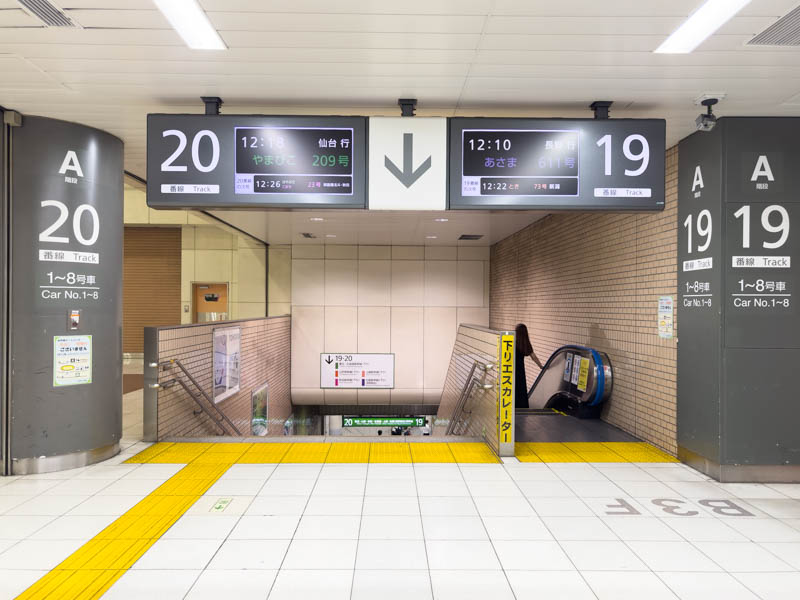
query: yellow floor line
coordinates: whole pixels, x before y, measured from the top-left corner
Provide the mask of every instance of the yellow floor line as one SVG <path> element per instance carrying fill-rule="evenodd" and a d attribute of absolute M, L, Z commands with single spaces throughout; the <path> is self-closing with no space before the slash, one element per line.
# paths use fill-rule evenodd
<path fill-rule="evenodd" d="M 310 442 L 280 443 L 157 443 L 125 462 L 132 463 L 180 463 L 215 464 L 222 456 L 227 463 L 253 464 L 276 463 L 416 463 L 430 462 L 493 463 L 500 462 L 485 443 L 456 442 L 442 443 L 435 442 L 411 443 L 398 441 L 369 443 L 357 442 L 319 443 Z M 645 442 L 518 442 L 515 447 L 515 456 L 520 462 L 573 463 L 678 462 L 676 458 Z"/>
<path fill-rule="evenodd" d="M 411 443 L 409 445 L 412 461 L 415 463 L 454 463 L 456 461 L 447 443 Z"/>
<path fill-rule="evenodd" d="M 326 463 L 368 463 L 369 459 L 371 443 L 332 443 L 326 459 Z"/>
<path fill-rule="evenodd" d="M 409 444 L 405 442 L 380 442 L 371 444 L 370 456 L 369 463 L 411 463 L 411 454 L 409 448 Z"/>
<path fill-rule="evenodd" d="M 247 445 L 241 443 L 240 448 L 213 448 L 208 444 L 197 444 L 190 448 L 174 448 L 185 444 L 172 444 L 148 452 L 149 448 L 127 462 L 173 462 L 178 454 L 193 455 L 195 459 L 68 557 L 19 596 L 17 600 L 87 600 L 99 598 L 230 468 L 247 449 Z"/>

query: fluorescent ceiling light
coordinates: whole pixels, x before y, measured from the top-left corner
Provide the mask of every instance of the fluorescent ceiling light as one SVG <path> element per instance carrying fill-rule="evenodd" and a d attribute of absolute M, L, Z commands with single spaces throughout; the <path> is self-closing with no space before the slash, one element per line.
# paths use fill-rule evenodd
<path fill-rule="evenodd" d="M 193 49 L 214 50 L 223 50 L 228 48 L 211 24 L 206 14 L 196 0 L 152 0 L 170 24 L 182 38 L 189 48 Z"/>
<path fill-rule="evenodd" d="M 698 9 L 675 31 L 656 49 L 655 53 L 673 54 L 680 53 L 690 53 L 745 6 L 749 4 L 750 0 L 707 0 L 704 4 Z"/>

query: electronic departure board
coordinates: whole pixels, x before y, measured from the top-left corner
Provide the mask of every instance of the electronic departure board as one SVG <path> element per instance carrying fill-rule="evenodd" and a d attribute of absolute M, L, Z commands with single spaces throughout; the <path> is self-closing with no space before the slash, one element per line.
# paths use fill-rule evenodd
<path fill-rule="evenodd" d="M 147 202 L 153 208 L 235 208 L 280 207 L 364 208 L 366 204 L 366 119 L 362 117 L 300 117 L 221 115 L 148 115 L 147 146 Z"/>
<path fill-rule="evenodd" d="M 664 206 L 665 120 L 608 119 L 604 120 L 453 118 L 450 122 L 450 209 L 486 209 L 661 210 Z"/>

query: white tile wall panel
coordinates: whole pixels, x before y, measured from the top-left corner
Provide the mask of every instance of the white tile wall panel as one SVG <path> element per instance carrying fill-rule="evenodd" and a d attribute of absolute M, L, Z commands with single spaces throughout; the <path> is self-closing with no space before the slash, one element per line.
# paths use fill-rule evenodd
<path fill-rule="evenodd" d="M 378 246 L 358 245 L 358 258 L 361 260 L 391 260 L 392 256 L 392 246 Z"/>
<path fill-rule="evenodd" d="M 292 349 L 291 356 L 292 388 L 320 388 L 319 355 L 324 352 L 325 318 L 325 311 L 324 307 L 295 306 L 292 309 Z"/>
<path fill-rule="evenodd" d="M 325 306 L 325 318 L 323 352 L 349 353 L 357 351 L 358 308 L 354 306 Z"/>
<path fill-rule="evenodd" d="M 427 246 L 425 249 L 425 260 L 457 260 L 458 256 L 458 248 L 454 246 Z M 486 259 L 488 261 L 488 254 Z"/>
<path fill-rule="evenodd" d="M 298 388 L 292 387 L 291 396 L 292 394 L 292 404 L 297 405 L 324 405 L 324 390 L 317 388 Z"/>
<path fill-rule="evenodd" d="M 490 246 L 484 246 L 477 247 L 471 246 L 460 246 L 458 249 L 458 260 L 471 260 L 490 261 Z"/>
<path fill-rule="evenodd" d="M 418 260 L 392 260 L 391 306 L 422 306 L 424 301 L 424 261 Z"/>
<path fill-rule="evenodd" d="M 415 307 L 393 307 L 391 317 L 391 350 L 395 355 L 395 388 L 417 389 L 417 394 L 423 386 L 423 310 L 421 306 Z"/>
<path fill-rule="evenodd" d="M 485 327 L 489 327 L 489 317 L 490 315 L 488 306 L 484 308 L 460 307 L 457 310 L 457 321 L 459 325 L 464 324 L 478 325 Z"/>
<path fill-rule="evenodd" d="M 392 246 L 392 260 L 423 260 L 425 257 L 425 248 L 422 246 Z"/>
<path fill-rule="evenodd" d="M 358 260 L 325 260 L 324 297 L 324 303 L 328 306 L 332 305 L 353 306 L 357 305 L 358 277 Z"/>
<path fill-rule="evenodd" d="M 358 260 L 358 306 L 391 306 L 392 263 L 388 260 Z"/>
<path fill-rule="evenodd" d="M 425 267 L 424 290 L 424 306 L 455 306 L 457 303 L 457 290 L 456 286 L 457 278 L 457 271 L 453 267 L 455 263 L 451 261 L 429 260 L 425 260 Z"/>
<path fill-rule="evenodd" d="M 442 388 L 456 335 L 457 329 L 457 309 L 453 307 L 439 307 L 425 306 L 424 311 L 424 338 L 423 347 L 424 364 L 423 387 L 428 388 Z"/>
<path fill-rule="evenodd" d="M 326 245 L 324 250 L 326 259 L 358 259 L 358 247 L 351 245 Z"/>
<path fill-rule="evenodd" d="M 320 259 L 324 258 L 325 247 L 321 245 L 295 244 L 291 246 L 292 259 Z"/>
<path fill-rule="evenodd" d="M 326 405 L 355 405 L 358 403 L 357 396 L 357 389 L 324 389 L 324 401 Z"/>
<path fill-rule="evenodd" d="M 323 260 L 292 260 L 291 293 L 292 305 L 303 306 L 323 305 L 325 298 L 324 294 L 325 264 Z"/>
<path fill-rule="evenodd" d="M 358 307 L 358 353 L 382 353 L 391 352 L 391 309 L 387 307 Z"/>
<path fill-rule="evenodd" d="M 481 261 L 458 261 L 457 266 L 457 305 L 460 307 L 480 307 L 484 306 L 484 274 L 485 262 Z"/>
<path fill-rule="evenodd" d="M 388 405 L 391 401 L 391 390 L 385 389 L 375 389 L 369 390 L 359 389 L 357 396 L 357 403 L 360 405 Z"/>

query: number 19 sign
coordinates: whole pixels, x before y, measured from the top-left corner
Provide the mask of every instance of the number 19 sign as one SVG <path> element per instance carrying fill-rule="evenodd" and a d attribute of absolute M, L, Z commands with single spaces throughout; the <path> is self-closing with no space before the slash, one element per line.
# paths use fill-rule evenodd
<path fill-rule="evenodd" d="M 601 120 L 453 118 L 450 125 L 450 208 L 613 210 L 662 210 L 664 206 L 665 140 L 665 122 L 660 120 L 607 119 Z"/>

